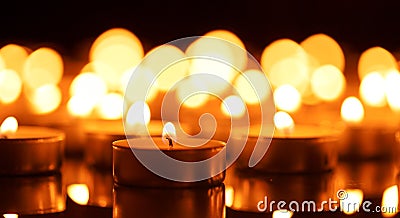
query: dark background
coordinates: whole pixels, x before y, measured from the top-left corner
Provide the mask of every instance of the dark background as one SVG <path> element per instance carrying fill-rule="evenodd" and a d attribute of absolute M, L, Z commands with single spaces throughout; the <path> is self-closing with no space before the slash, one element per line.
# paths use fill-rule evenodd
<path fill-rule="evenodd" d="M 91 42 L 104 31 L 113 27 L 121 27 L 126 28 L 136 34 L 143 43 L 146 51 L 155 46 L 185 36 L 201 35 L 208 31 L 219 28 L 228 29 L 235 33 L 244 41 L 250 52 L 259 53 L 263 48 L 274 40 L 281 38 L 290 38 L 298 42 L 315 33 L 324 33 L 330 35 L 342 45 L 355 51 L 360 52 L 374 46 L 381 46 L 392 52 L 397 51 L 400 47 L 400 4 L 393 1 L 358 1 L 346 0 L 326 1 L 322 0 L 308 1 L 294 1 L 282 0 L 253 2 L 249 1 L 238 2 L 234 1 L 155 1 L 131 1 L 124 3 L 116 1 L 75 3 L 58 1 L 46 2 L 10 2 L 0 8 L 0 46 L 10 43 L 38 46 L 46 45 L 57 49 L 62 55 L 80 59 L 87 58 L 87 50 Z"/>

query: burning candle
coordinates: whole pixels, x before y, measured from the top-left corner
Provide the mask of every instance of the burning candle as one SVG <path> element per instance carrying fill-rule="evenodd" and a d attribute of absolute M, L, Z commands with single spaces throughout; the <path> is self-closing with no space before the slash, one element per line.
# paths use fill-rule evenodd
<path fill-rule="evenodd" d="M 365 120 L 366 113 L 362 104 L 356 97 L 349 97 L 342 102 L 341 113 L 341 117 L 345 123 L 345 127 L 339 143 L 339 157 L 342 159 L 392 159 L 395 152 L 395 136 L 396 126 L 394 123 L 384 122 L 381 121 L 381 115 L 376 122 L 373 119 Z"/>
<path fill-rule="evenodd" d="M 153 187 L 164 186 L 180 187 L 209 186 L 219 185 L 223 182 L 225 175 L 225 143 L 221 141 L 213 140 L 204 143 L 204 139 L 183 137 L 176 137 L 175 129 L 172 123 L 167 123 L 164 127 L 162 137 L 139 137 L 116 141 L 113 144 L 113 171 L 114 181 L 120 184 L 138 186 L 149 186 Z M 199 181 L 199 176 L 204 178 Z"/>
<path fill-rule="evenodd" d="M 0 129 L 0 145 L 1 149 L 0 156 L 0 174 L 5 175 L 11 175 L 32 174 L 43 173 L 53 171 L 59 171 L 62 163 L 65 134 L 59 130 L 42 127 L 30 126 L 22 126 L 18 127 L 18 123 L 15 117 L 8 117 L 3 122 Z"/>
<path fill-rule="evenodd" d="M 293 120 L 289 114 L 281 111 L 276 113 L 274 117 L 275 132 L 273 137 L 265 136 L 258 139 L 259 133 L 260 126 L 251 126 L 248 139 L 243 151 L 236 163 L 239 168 L 248 169 L 249 166 L 253 166 L 258 156 L 259 159 L 253 169 L 266 172 L 318 172 L 331 170 L 335 167 L 337 160 L 337 156 L 335 144 L 338 140 L 339 131 L 328 127 L 312 125 L 295 125 Z M 262 156 L 262 151 L 256 147 L 257 140 L 261 140 L 261 144 L 267 149 L 266 153 Z"/>

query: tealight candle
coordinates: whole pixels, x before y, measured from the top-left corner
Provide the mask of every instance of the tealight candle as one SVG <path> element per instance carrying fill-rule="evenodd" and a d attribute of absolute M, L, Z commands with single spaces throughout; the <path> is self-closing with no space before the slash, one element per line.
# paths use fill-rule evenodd
<path fill-rule="evenodd" d="M 338 144 L 339 154 L 339 159 L 353 160 L 382 159 L 391 160 L 394 158 L 395 150 L 395 133 L 397 128 L 397 124 L 393 122 L 382 122 L 385 115 L 381 116 L 374 114 L 380 120 L 375 122 L 371 119 L 365 121 L 365 114 L 363 104 L 355 97 L 349 97 L 343 102 L 341 110 L 341 116 L 345 124 L 343 132 Z"/>
<path fill-rule="evenodd" d="M 33 174 L 50 172 L 55 171 L 59 171 L 62 164 L 65 134 L 58 130 L 49 128 L 32 126 L 22 126 L 18 127 L 18 121 L 13 117 L 9 117 L 1 124 L 0 135 L 0 146 L 1 150 L 0 155 L 0 175 L 10 175 Z"/>
<path fill-rule="evenodd" d="M 273 137 L 269 136 L 262 136 L 258 139 L 259 126 L 251 126 L 247 141 L 243 151 L 236 162 L 237 167 L 243 169 L 249 169 L 249 165 L 253 155 L 259 156 L 260 150 L 256 149 L 255 147 L 258 140 L 267 147 L 269 148 L 252 169 L 265 172 L 278 173 L 311 172 L 319 172 L 332 170 L 335 166 L 337 162 L 337 154 L 335 145 L 338 140 L 339 131 L 327 127 L 310 125 L 295 125 L 290 115 L 285 112 L 277 112 L 274 117 L 275 131 Z"/>
<path fill-rule="evenodd" d="M 220 185 L 223 181 L 225 176 L 225 157 L 224 142 L 215 140 L 211 140 L 200 146 L 195 146 L 203 143 L 204 139 L 194 138 L 181 138 L 179 143 L 175 141 L 176 137 L 172 123 L 167 123 L 164 128 L 162 137 L 144 137 L 130 138 L 126 140 L 120 140 L 113 143 L 113 173 L 114 181 L 120 184 L 126 185 L 158 187 L 162 186 L 179 187 L 208 186 Z M 175 168 L 168 170 L 181 176 L 186 181 L 174 181 L 171 179 L 167 179 L 155 174 L 142 164 L 143 160 L 139 160 L 137 154 L 144 154 L 148 157 L 154 158 L 154 162 L 160 158 L 160 152 L 181 163 L 198 162 L 212 158 L 212 161 L 204 164 L 204 167 L 200 169 L 192 166 L 180 168 L 181 170 Z M 204 179 L 200 181 L 194 181 L 199 173 L 204 173 L 208 175 L 208 179 Z M 222 155 L 216 155 L 220 152 L 223 152 Z"/>

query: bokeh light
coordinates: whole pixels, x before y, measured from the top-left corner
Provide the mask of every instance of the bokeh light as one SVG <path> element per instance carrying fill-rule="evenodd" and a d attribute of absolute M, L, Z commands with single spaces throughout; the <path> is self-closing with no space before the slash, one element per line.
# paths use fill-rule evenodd
<path fill-rule="evenodd" d="M 360 96 L 362 100 L 366 105 L 376 107 L 382 107 L 386 105 L 385 79 L 382 75 L 376 72 L 375 72 L 367 74 L 361 82 L 359 89 Z"/>
<path fill-rule="evenodd" d="M 277 130 L 287 132 L 291 132 L 294 128 L 295 124 L 294 121 L 291 116 L 287 113 L 283 111 L 279 111 L 274 114 L 274 119 L 273 117 L 275 127 Z"/>
<path fill-rule="evenodd" d="M 387 75 L 385 79 L 386 97 L 387 102 L 392 111 L 400 112 L 400 73 L 397 71 L 393 71 Z"/>
<path fill-rule="evenodd" d="M 96 111 L 97 111 L 99 116 L 101 119 L 110 120 L 114 120 L 119 119 L 122 117 L 124 100 L 122 95 L 118 93 L 107 93 L 109 94 L 103 96 L 96 107 Z"/>
<path fill-rule="evenodd" d="M 288 210 L 283 209 L 281 210 L 275 210 L 272 214 L 272 218 L 291 218 L 293 216 L 293 212 L 292 211 L 288 211 Z"/>
<path fill-rule="evenodd" d="M 80 205 L 87 205 L 89 201 L 89 189 L 87 185 L 85 184 L 72 184 L 67 186 L 67 193 L 69 197 L 71 200 Z"/>
<path fill-rule="evenodd" d="M 340 201 L 341 212 L 342 210 L 344 214 L 350 215 L 355 213 L 360 210 L 359 209 L 359 208 L 362 204 L 364 195 L 361 189 L 346 189 L 347 197 L 348 198 L 342 199 Z"/>
<path fill-rule="evenodd" d="M 318 65 L 325 65 L 329 64 L 337 67 L 340 71 L 344 71 L 345 62 L 345 58 L 342 50 L 340 46 L 334 39 L 329 36 L 325 34 L 319 33 L 321 34 L 315 34 L 307 38 L 303 41 L 300 44 L 309 55 L 316 61 Z"/>
<path fill-rule="evenodd" d="M 27 49 L 21 46 L 14 44 L 10 44 L 6 45 L 0 49 L 0 54 L 3 59 L 4 59 L 5 67 L 8 69 L 14 70 L 16 72 L 20 75 L 22 75 L 24 63 L 27 58 L 29 54 Z"/>
<path fill-rule="evenodd" d="M 208 101 L 210 97 L 208 93 L 203 90 L 207 90 L 207 88 L 203 82 L 201 81 L 196 80 L 190 77 L 189 77 L 180 82 L 176 89 L 176 95 L 178 102 L 179 102 L 185 107 L 191 108 L 195 108 L 199 107 L 203 105 Z"/>
<path fill-rule="evenodd" d="M 258 70 L 252 69 L 248 70 L 241 74 L 235 79 L 234 84 L 236 90 L 246 103 L 251 104 L 255 104 L 260 103 L 266 100 L 271 94 L 269 84 L 269 80 L 265 77 L 264 73 Z"/>
<path fill-rule="evenodd" d="M 188 74 L 188 70 L 190 63 L 186 56 L 184 52 L 175 46 L 171 45 L 163 45 L 155 48 L 148 53 L 141 64 L 143 67 L 147 68 L 153 72 L 157 77 L 157 84 L 158 88 L 162 91 L 167 91 L 177 82 Z"/>
<path fill-rule="evenodd" d="M 398 186 L 396 185 L 394 185 L 384 190 L 381 207 L 381 213 L 383 217 L 393 217 L 398 213 L 399 199 Z"/>
<path fill-rule="evenodd" d="M 97 75 L 93 73 L 90 73 L 86 72 L 88 73 L 82 73 L 76 76 L 72 82 L 70 86 L 69 92 L 71 96 L 78 95 L 83 95 L 97 100 L 107 93 L 107 88 L 106 84 L 102 79 L 102 78 Z"/>
<path fill-rule="evenodd" d="M 140 65 L 140 66 L 131 71 L 127 71 L 123 77 L 128 79 L 128 83 L 126 86 L 125 94 L 125 98 L 131 103 L 138 101 L 146 101 L 148 102 L 153 100 L 157 95 L 159 90 L 158 87 L 159 87 L 157 82 L 155 73 L 148 68 L 144 67 Z"/>
<path fill-rule="evenodd" d="M 350 96 L 343 101 L 341 108 L 341 116 L 343 120 L 349 123 L 360 123 L 364 118 L 364 108 L 362 104 L 359 99 L 353 96 Z"/>
<path fill-rule="evenodd" d="M 48 84 L 57 85 L 61 81 L 63 74 L 64 67 L 62 57 L 58 53 L 58 52 L 50 48 L 43 47 L 36 50 L 29 55 L 25 62 L 23 70 L 22 77 L 23 83 L 32 89 L 35 89 Z"/>
<path fill-rule="evenodd" d="M 29 100 L 35 113 L 40 114 L 47 114 L 54 111 L 60 106 L 62 98 L 61 90 L 60 89 L 57 85 L 52 84 L 48 84 L 42 86 L 35 89 L 34 89 L 32 93 L 28 95 Z"/>
<path fill-rule="evenodd" d="M 344 92 L 345 86 L 345 78 L 341 71 L 335 66 L 331 65 L 323 65 L 315 70 L 312 74 L 310 83 L 313 94 L 322 100 L 327 101 L 332 101 L 336 99 Z"/>
<path fill-rule="evenodd" d="M 17 100 L 21 93 L 22 89 L 22 82 L 19 76 L 14 70 L 8 69 L 2 69 L 4 70 L 0 70 L 0 103 L 7 104 L 13 103 L 13 102 Z"/>
<path fill-rule="evenodd" d="M 290 85 L 283 85 L 276 88 L 273 94 L 275 104 L 278 109 L 281 110 L 288 112 L 294 112 L 298 110 L 301 105 L 301 96 L 297 89 Z"/>
<path fill-rule="evenodd" d="M 372 47 L 363 52 L 360 57 L 358 63 L 358 74 L 361 81 L 367 74 L 374 72 L 378 72 L 384 76 L 387 73 L 393 70 L 394 70 L 398 69 L 398 65 L 396 60 L 394 56 L 388 51 L 385 49 L 381 47 Z"/>
<path fill-rule="evenodd" d="M 238 96 L 236 96 L 232 95 L 225 98 L 221 103 L 221 110 L 224 115 L 235 118 L 242 117 L 244 114 L 246 110 L 246 106 L 242 99 Z"/>

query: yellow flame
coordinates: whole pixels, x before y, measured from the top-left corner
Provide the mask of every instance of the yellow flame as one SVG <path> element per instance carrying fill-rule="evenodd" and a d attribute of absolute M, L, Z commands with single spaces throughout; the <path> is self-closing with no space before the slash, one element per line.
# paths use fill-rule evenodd
<path fill-rule="evenodd" d="M 89 201 L 89 190 L 87 185 L 85 184 L 72 184 L 67 186 L 67 193 L 70 198 L 76 203 L 80 205 L 87 205 L 87 204 Z"/>
<path fill-rule="evenodd" d="M 50 48 L 43 47 L 36 50 L 28 56 L 25 62 L 22 75 L 23 82 L 30 88 L 34 89 L 49 84 L 57 85 L 61 81 L 63 74 L 63 62 L 62 58 L 57 51 Z"/>
<path fill-rule="evenodd" d="M 359 99 L 353 96 L 346 98 L 343 102 L 341 108 L 341 116 L 344 121 L 351 123 L 360 123 L 364 118 L 364 108 L 362 104 L 359 100 Z"/>
<path fill-rule="evenodd" d="M 130 31 L 122 28 L 113 28 L 101 34 L 94 42 L 91 47 L 89 57 L 91 62 L 96 62 L 100 63 L 93 66 L 95 68 L 95 72 L 100 74 L 106 82 L 110 90 L 115 91 L 120 90 L 120 78 L 125 71 L 134 67 L 142 60 L 144 53 L 142 45 L 139 39 Z M 103 66 L 107 66 L 111 70 L 102 70 Z"/>
<path fill-rule="evenodd" d="M 10 134 L 15 133 L 18 129 L 18 122 L 16 118 L 12 116 L 8 117 L 7 117 L 2 123 L 0 127 L 0 133 L 3 134 Z"/>
<path fill-rule="evenodd" d="M 13 70 L 19 74 L 20 75 L 22 75 L 23 67 L 24 63 L 28 56 L 29 55 L 27 49 L 21 46 L 14 44 L 8 44 L 0 49 L 0 53 L 4 60 L 7 69 L 9 69 Z"/>
<path fill-rule="evenodd" d="M 269 82 L 268 80 L 262 72 L 258 70 L 252 69 L 253 70 L 248 70 L 238 76 L 234 83 L 236 90 L 246 103 L 251 104 L 255 104 L 260 103 L 266 100 L 271 94 L 268 86 Z"/>
<path fill-rule="evenodd" d="M 367 105 L 375 107 L 382 107 L 386 105 L 385 90 L 385 80 L 383 76 L 379 73 L 377 72 L 372 72 L 365 76 L 362 80 L 359 89 L 360 96 L 364 103 Z"/>
<path fill-rule="evenodd" d="M 45 114 L 50 113 L 56 110 L 59 106 L 61 104 L 62 96 L 60 88 L 56 85 L 52 84 L 48 84 L 37 88 L 33 90 L 33 92 L 29 95 L 28 93 L 28 98 L 30 101 L 33 107 L 35 113 L 40 114 Z"/>
<path fill-rule="evenodd" d="M 148 68 L 157 75 L 157 85 L 161 91 L 167 91 L 177 82 L 187 75 L 190 62 L 189 60 L 185 60 L 186 56 L 184 52 L 175 46 L 171 45 L 163 45 L 157 47 L 150 51 L 145 57 L 142 63 L 144 67 Z"/>
<path fill-rule="evenodd" d="M 381 212 L 383 217 L 391 217 L 395 216 L 398 212 L 399 200 L 398 192 L 398 188 L 397 184 L 386 189 L 383 194 L 381 208 Z"/>
<path fill-rule="evenodd" d="M 162 139 L 165 144 L 167 144 L 170 142 L 165 138 L 167 137 L 173 140 L 177 139 L 176 138 L 176 130 L 174 124 L 170 122 L 168 122 L 164 125 L 162 135 Z"/>
<path fill-rule="evenodd" d="M 293 212 L 292 211 L 284 210 L 275 210 L 272 215 L 272 218 L 291 218 L 293 216 Z"/>
<path fill-rule="evenodd" d="M 0 103 L 8 104 L 12 103 L 18 99 L 21 93 L 22 89 L 22 82 L 18 74 L 13 70 L 7 69 L 5 69 L 0 71 Z"/>
<path fill-rule="evenodd" d="M 149 107 L 147 103 L 143 101 L 137 101 L 129 107 L 125 120 L 125 127 L 126 131 L 130 134 L 136 134 L 136 135 L 140 134 L 145 133 L 145 129 L 146 127 L 149 123 L 151 119 L 151 112 Z"/>
<path fill-rule="evenodd" d="M 347 189 L 345 190 L 347 195 L 345 199 L 340 200 L 340 207 L 343 212 L 344 213 L 348 215 L 354 214 L 355 212 L 359 211 L 359 209 L 363 201 L 363 194 L 362 190 L 358 189 Z"/>
<path fill-rule="evenodd" d="M 234 200 L 234 190 L 232 186 L 228 185 L 226 185 L 225 190 L 225 206 L 229 207 L 233 206 Z"/>
<path fill-rule="evenodd" d="M 282 131 L 286 133 L 288 133 L 292 132 L 295 126 L 294 120 L 292 118 L 289 114 L 283 111 L 279 111 L 275 113 L 274 116 L 273 121 L 274 119 L 274 124 L 277 130 Z"/>
<path fill-rule="evenodd" d="M 102 97 L 97 105 L 97 110 L 100 118 L 102 119 L 109 120 L 113 120 L 120 119 L 122 116 L 123 106 L 124 100 L 122 95 L 118 93 L 109 93 L 107 94 Z"/>
<path fill-rule="evenodd" d="M 363 52 L 360 57 L 358 64 L 358 74 L 361 81 L 367 74 L 368 74 L 372 72 L 378 72 L 383 75 L 384 75 L 389 71 L 398 69 L 397 62 L 394 56 L 388 51 L 381 47 L 372 47 Z"/>
<path fill-rule="evenodd" d="M 334 39 L 329 36 L 325 34 L 319 33 L 321 34 L 316 34 L 309 37 L 300 43 L 300 44 L 309 55 L 310 55 L 317 61 L 318 65 L 325 65 L 329 64 L 337 67 L 340 71 L 344 71 L 345 58 L 342 50 L 340 46 Z"/>
<path fill-rule="evenodd" d="M 245 104 L 239 96 L 235 96 L 233 95 L 225 98 L 221 103 L 221 109 L 222 113 L 228 116 L 236 118 L 243 116 L 246 110 L 246 106 Z"/>
<path fill-rule="evenodd" d="M 397 70 L 389 73 L 387 75 L 385 79 L 386 95 L 387 102 L 392 111 L 400 111 L 400 74 Z"/>
<path fill-rule="evenodd" d="M 315 70 L 312 74 L 310 84 L 314 95 L 320 99 L 326 101 L 331 101 L 335 100 L 344 92 L 345 86 L 345 78 L 341 71 L 337 67 L 333 65 L 323 65 Z"/>
<path fill-rule="evenodd" d="M 18 214 L 3 214 L 3 217 L 6 218 L 18 218 Z"/>
<path fill-rule="evenodd" d="M 289 112 L 294 112 L 298 110 L 301 105 L 301 96 L 297 89 L 290 85 L 281 85 L 283 86 L 279 86 L 274 92 L 273 95 L 276 107 L 281 110 Z"/>

